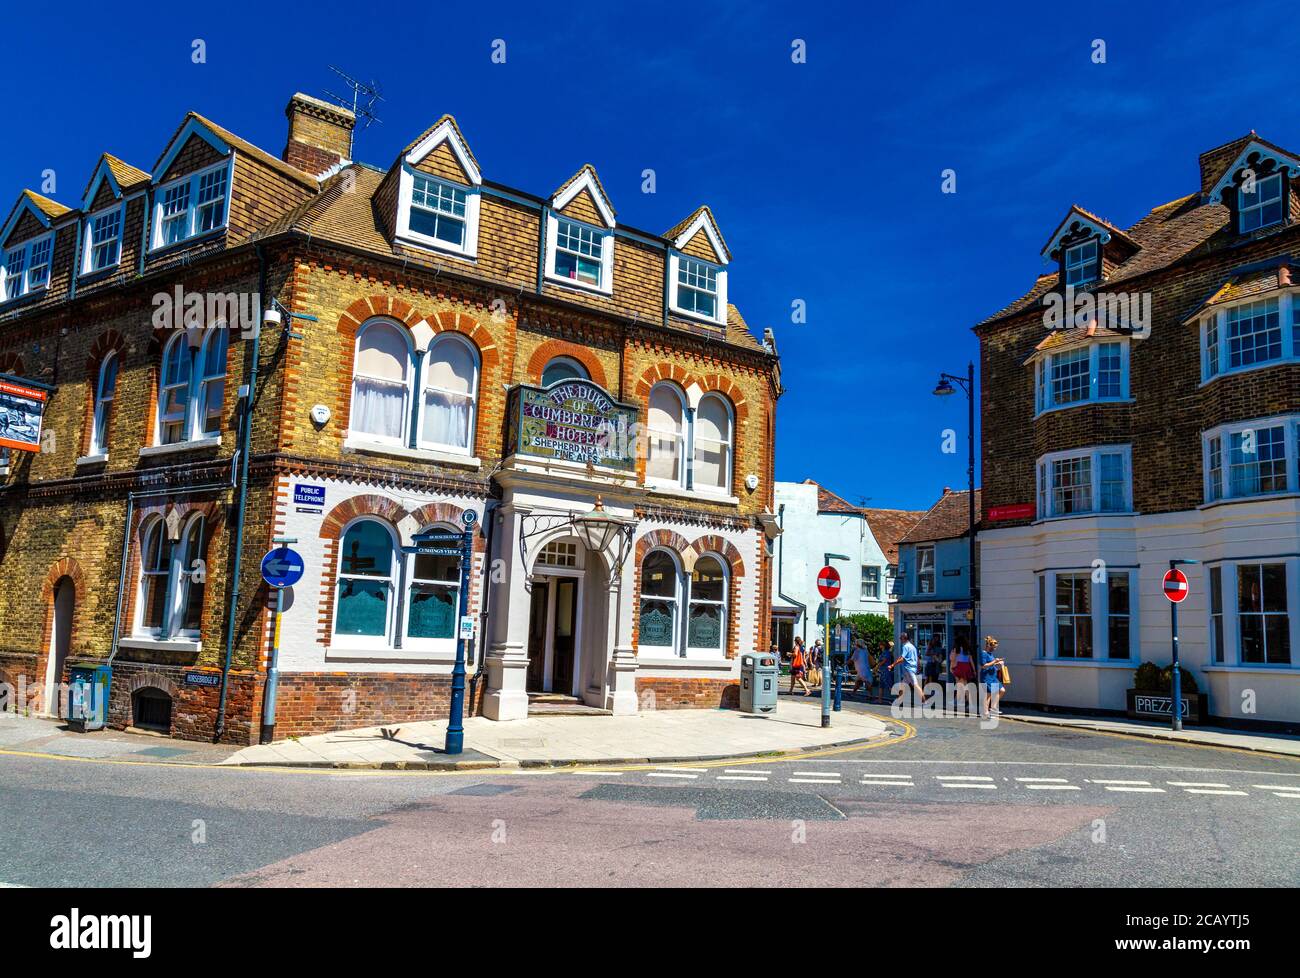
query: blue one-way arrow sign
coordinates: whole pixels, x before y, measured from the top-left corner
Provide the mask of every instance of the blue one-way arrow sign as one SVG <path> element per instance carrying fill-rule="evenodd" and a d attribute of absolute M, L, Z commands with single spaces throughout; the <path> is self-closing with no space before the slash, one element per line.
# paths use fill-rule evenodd
<path fill-rule="evenodd" d="M 304 571 L 304 563 L 302 557 L 295 551 L 287 547 L 279 547 L 269 551 L 261 561 L 261 574 L 267 584 L 276 589 L 293 586 L 302 578 Z"/>

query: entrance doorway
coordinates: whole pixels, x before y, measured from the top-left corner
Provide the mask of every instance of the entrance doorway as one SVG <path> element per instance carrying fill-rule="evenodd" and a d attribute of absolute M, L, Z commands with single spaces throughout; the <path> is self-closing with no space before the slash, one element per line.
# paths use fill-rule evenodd
<path fill-rule="evenodd" d="M 530 604 L 529 627 L 527 644 L 529 660 L 526 689 L 530 692 L 551 692 L 564 695 L 581 696 L 581 691 L 576 686 L 580 616 L 579 603 L 580 579 L 575 576 L 557 576 L 534 577 Z"/>
<path fill-rule="evenodd" d="M 45 715 L 58 717 L 63 714 L 59 688 L 69 652 L 74 610 L 75 594 L 73 581 L 69 576 L 63 576 L 56 582 L 53 592 L 52 627 L 45 685 L 44 708 Z"/>

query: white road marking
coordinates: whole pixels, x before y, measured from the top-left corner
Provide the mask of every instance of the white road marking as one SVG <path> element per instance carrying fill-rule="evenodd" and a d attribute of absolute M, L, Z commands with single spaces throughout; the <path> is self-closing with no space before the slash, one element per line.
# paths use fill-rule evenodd
<path fill-rule="evenodd" d="M 1104 779 L 1084 779 L 1090 783 L 1104 785 L 1150 785 L 1150 782 L 1145 780 L 1126 780 Z"/>
<path fill-rule="evenodd" d="M 656 768 L 655 770 L 671 772 L 682 772 L 707 773 L 709 769 L 701 768 L 677 767 L 661 767 Z"/>
<path fill-rule="evenodd" d="M 1218 795 L 1243 796 L 1247 796 L 1249 792 L 1236 790 L 1203 789 L 1197 788 L 1184 788 L 1187 793 L 1197 794 Z"/>
<path fill-rule="evenodd" d="M 940 785 L 940 787 L 962 789 L 975 789 L 996 790 L 998 786 L 994 784 L 982 783 L 945 782 Z"/>
<path fill-rule="evenodd" d="M 25 885 L 21 884 L 9 883 L 0 881 L 0 889 L 11 888 L 30 888 Z"/>
<path fill-rule="evenodd" d="M 1165 789 L 1156 787 L 1126 786 L 1122 785 L 1106 785 L 1104 790 L 1118 792 L 1143 793 L 1165 793 Z"/>
<path fill-rule="evenodd" d="M 1204 782 L 1167 781 L 1166 784 L 1173 786 L 1187 788 L 1227 788 L 1230 786 L 1226 783 Z"/>
<path fill-rule="evenodd" d="M 1074 791 L 1081 790 L 1079 786 L 1064 784 L 1026 784 L 1024 787 L 1031 790 L 1070 790 Z"/>
<path fill-rule="evenodd" d="M 724 769 L 725 773 L 730 774 L 751 774 L 755 773 L 755 768 L 746 768 L 744 769 Z"/>
<path fill-rule="evenodd" d="M 1274 791 L 1275 797 L 1296 799 L 1300 799 L 1300 793 L 1294 793 L 1293 791 L 1287 792 L 1280 792 Z"/>
<path fill-rule="evenodd" d="M 915 787 L 914 783 L 910 781 L 894 781 L 872 780 L 865 780 L 858 783 L 862 785 L 873 786 L 886 786 L 909 787 Z"/>
<path fill-rule="evenodd" d="M 765 782 L 769 780 L 766 776 L 744 775 L 719 775 L 715 780 L 722 781 L 750 781 Z"/>
<path fill-rule="evenodd" d="M 1258 784 L 1254 784 L 1250 787 L 1263 790 L 1269 790 L 1289 792 L 1300 792 L 1300 784 L 1294 785 Z"/>
<path fill-rule="evenodd" d="M 697 774 L 684 774 L 670 773 L 650 772 L 645 776 L 653 778 L 668 778 L 691 779 L 696 779 L 700 776 Z"/>
<path fill-rule="evenodd" d="M 814 778 L 788 778 L 789 783 L 817 784 L 830 785 L 840 785 L 839 779 L 833 780 Z"/>
<path fill-rule="evenodd" d="M 797 776 L 802 776 L 824 778 L 832 778 L 839 779 L 841 776 L 839 772 L 796 771 L 790 772 Z"/>
<path fill-rule="evenodd" d="M 584 770 L 574 770 L 567 773 L 579 776 L 591 776 L 595 777 L 620 776 L 627 772 L 620 771 Z"/>
<path fill-rule="evenodd" d="M 982 781 L 991 782 L 995 778 L 984 776 L 973 776 L 955 775 L 943 776 L 935 776 L 935 780 L 946 781 Z"/>
<path fill-rule="evenodd" d="M 1047 783 L 1068 783 L 1068 779 L 1062 778 L 1024 777 L 1018 777 L 1014 780 L 1024 783 L 1032 783 L 1036 782 Z"/>

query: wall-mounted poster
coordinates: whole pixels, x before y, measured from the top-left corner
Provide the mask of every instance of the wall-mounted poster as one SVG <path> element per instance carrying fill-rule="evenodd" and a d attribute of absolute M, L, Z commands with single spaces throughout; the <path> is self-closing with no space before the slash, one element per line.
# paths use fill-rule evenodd
<path fill-rule="evenodd" d="M 635 467 L 635 445 L 633 441 L 637 419 L 637 406 L 618 403 L 601 387 L 589 381 L 572 378 L 543 389 L 522 384 L 511 392 L 507 438 L 509 451 L 542 458 L 600 465 L 630 471 Z"/>
<path fill-rule="evenodd" d="M 39 386 L 8 375 L 0 375 L 0 447 L 35 452 L 40 451 L 40 443 L 43 413 L 51 389 L 43 385 Z"/>

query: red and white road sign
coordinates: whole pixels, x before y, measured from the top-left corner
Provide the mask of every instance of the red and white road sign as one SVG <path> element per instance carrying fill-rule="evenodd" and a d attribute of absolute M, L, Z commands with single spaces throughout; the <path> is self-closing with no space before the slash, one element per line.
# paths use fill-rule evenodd
<path fill-rule="evenodd" d="M 1178 568 L 1172 568 L 1165 575 L 1163 579 L 1163 590 L 1166 597 L 1172 602 L 1177 603 L 1183 601 L 1188 595 L 1190 589 L 1187 577 Z"/>
<path fill-rule="evenodd" d="M 841 586 L 840 574 L 830 565 L 822 568 L 817 577 L 817 585 L 819 592 L 824 599 L 831 600 L 838 596 Z"/>

